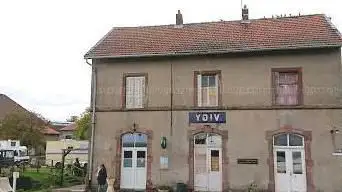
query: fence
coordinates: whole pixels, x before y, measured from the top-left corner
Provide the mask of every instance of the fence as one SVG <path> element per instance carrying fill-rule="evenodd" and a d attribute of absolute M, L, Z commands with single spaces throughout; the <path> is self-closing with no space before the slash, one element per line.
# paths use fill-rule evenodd
<path fill-rule="evenodd" d="M 54 162 L 54 160 L 46 159 L 45 156 L 33 156 L 28 164 L 13 164 L 10 166 L 3 167 L 0 171 L 0 176 L 5 177 L 11 178 L 14 171 L 19 172 L 20 176 L 18 181 L 18 185 L 22 187 L 23 190 L 32 190 L 30 189 L 35 188 L 43 187 L 43 189 L 53 187 L 67 186 L 85 184 L 85 182 L 87 171 L 87 164 L 68 163 L 64 165 L 64 170 L 61 162 Z"/>

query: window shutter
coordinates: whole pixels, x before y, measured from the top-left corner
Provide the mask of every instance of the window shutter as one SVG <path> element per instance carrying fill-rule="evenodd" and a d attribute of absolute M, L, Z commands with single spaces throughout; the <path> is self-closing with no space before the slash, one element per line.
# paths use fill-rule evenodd
<path fill-rule="evenodd" d="M 134 106 L 134 77 L 127 77 L 126 80 L 126 108 L 133 108 Z"/>
<path fill-rule="evenodd" d="M 280 92 L 279 81 L 279 72 L 274 72 L 273 75 L 273 90 L 274 88 L 273 93 L 274 97 L 273 99 L 276 104 L 279 104 L 280 100 L 279 102 L 279 95 L 280 97 L 279 92 Z"/>
<path fill-rule="evenodd" d="M 145 77 L 136 77 L 135 80 L 135 97 L 134 99 L 135 103 L 135 107 L 138 108 L 142 108 L 143 106 L 144 93 L 145 81 Z"/>
<path fill-rule="evenodd" d="M 219 78 L 217 73 L 215 76 L 216 93 L 216 105 L 214 106 L 218 106 L 219 91 Z"/>
<path fill-rule="evenodd" d="M 202 83 L 201 79 L 202 77 L 199 73 L 197 76 L 197 104 L 198 106 L 202 106 Z"/>

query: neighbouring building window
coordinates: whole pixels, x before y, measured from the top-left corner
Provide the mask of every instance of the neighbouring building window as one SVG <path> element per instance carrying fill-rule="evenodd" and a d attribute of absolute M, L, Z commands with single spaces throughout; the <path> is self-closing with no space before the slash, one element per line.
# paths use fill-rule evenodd
<path fill-rule="evenodd" d="M 299 105 L 301 104 L 302 84 L 301 72 L 300 72 L 299 68 L 297 69 L 273 69 L 273 73 L 274 99 L 274 104 L 279 105 Z"/>
<path fill-rule="evenodd" d="M 65 139 L 72 139 L 72 135 L 65 135 Z"/>
<path fill-rule="evenodd" d="M 196 74 L 197 82 L 197 105 L 201 107 L 219 106 L 219 94 L 220 90 L 219 83 L 219 72 L 201 72 L 203 73 L 198 73 Z"/>
<path fill-rule="evenodd" d="M 143 76 L 129 76 L 125 77 L 125 107 L 128 108 L 142 108 L 144 107 L 145 93 L 145 89 L 146 77 L 145 75 Z"/>

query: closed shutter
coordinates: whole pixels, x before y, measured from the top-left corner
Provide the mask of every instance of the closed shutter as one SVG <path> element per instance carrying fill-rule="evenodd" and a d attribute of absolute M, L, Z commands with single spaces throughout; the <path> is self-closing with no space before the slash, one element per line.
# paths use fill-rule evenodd
<path fill-rule="evenodd" d="M 218 103 L 219 93 L 219 78 L 217 73 L 215 76 L 215 82 L 216 88 L 215 86 L 216 94 L 216 101 L 214 105 L 214 106 L 218 106 L 219 101 Z"/>
<path fill-rule="evenodd" d="M 135 88 L 134 93 L 135 99 L 134 97 L 135 104 L 135 108 L 142 108 L 143 106 L 144 101 L 145 85 L 145 77 L 135 77 Z"/>
<path fill-rule="evenodd" d="M 126 80 L 126 108 L 133 108 L 134 106 L 134 89 L 135 81 L 134 77 L 127 77 Z"/>
<path fill-rule="evenodd" d="M 202 106 L 202 83 L 201 78 L 203 77 L 199 74 L 198 76 L 197 74 L 197 104 L 198 106 Z"/>

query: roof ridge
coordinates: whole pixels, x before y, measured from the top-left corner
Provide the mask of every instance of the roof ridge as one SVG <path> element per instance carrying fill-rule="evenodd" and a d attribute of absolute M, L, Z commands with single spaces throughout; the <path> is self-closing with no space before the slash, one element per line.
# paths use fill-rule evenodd
<path fill-rule="evenodd" d="M 183 28 L 175 28 L 175 24 L 146 26 L 124 27 L 113 27 L 111 31 L 106 34 L 83 58 L 87 59 L 141 57 L 164 56 L 177 56 L 207 54 L 217 54 L 239 52 L 280 50 L 315 48 L 342 47 L 342 42 L 341 35 L 336 27 L 329 23 L 325 14 L 320 13 L 318 14 L 308 14 L 279 17 L 251 19 L 247 24 L 243 24 L 242 20 L 216 21 L 192 23 L 183 24 Z"/>
<path fill-rule="evenodd" d="M 277 20 L 291 18 L 309 17 L 314 16 L 322 16 L 326 15 L 321 13 L 318 13 L 314 14 L 297 15 L 293 15 L 284 17 L 276 17 L 272 18 L 272 17 L 261 18 L 249 19 L 249 21 L 262 20 L 273 20 L 271 19 Z M 159 27 L 172 27 L 176 25 L 174 24 L 162 24 L 158 25 L 147 25 L 129 26 L 121 26 L 113 27 L 113 29 L 123 29 L 140 28 Z M 201 24 L 219 23 L 232 22 L 241 22 L 241 19 L 236 19 L 234 20 L 228 20 L 212 21 L 196 22 L 184 23 L 183 26 Z"/>

